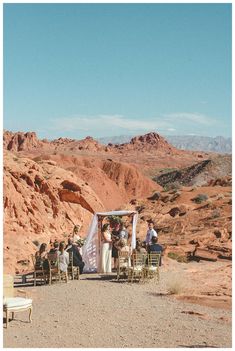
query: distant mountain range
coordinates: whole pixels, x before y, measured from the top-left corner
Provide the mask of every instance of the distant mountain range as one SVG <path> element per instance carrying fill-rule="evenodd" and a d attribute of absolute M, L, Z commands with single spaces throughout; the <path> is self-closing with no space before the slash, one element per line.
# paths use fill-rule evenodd
<path fill-rule="evenodd" d="M 174 146 L 179 149 L 190 150 L 204 151 L 209 152 L 228 153 L 232 153 L 232 138 L 227 138 L 220 136 L 215 137 L 195 136 L 185 135 L 183 136 L 163 136 L 167 141 Z M 122 136 L 104 137 L 96 139 L 103 144 L 107 144 L 109 143 L 116 144 L 120 144 L 129 142 L 133 137 L 132 135 L 120 135 Z"/>

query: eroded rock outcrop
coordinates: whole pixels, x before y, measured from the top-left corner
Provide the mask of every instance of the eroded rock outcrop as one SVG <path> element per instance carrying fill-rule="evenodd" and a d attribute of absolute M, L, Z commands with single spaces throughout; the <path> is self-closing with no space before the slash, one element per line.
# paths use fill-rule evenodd
<path fill-rule="evenodd" d="M 75 156 L 76 155 L 71 156 L 63 154 L 59 154 L 57 155 L 42 155 L 38 158 L 40 162 L 45 160 L 54 162 L 67 170 L 72 172 L 84 180 L 96 193 L 104 204 L 107 210 L 113 210 L 121 206 L 130 200 L 134 196 L 139 197 L 151 195 L 154 191 L 161 190 L 160 186 L 142 174 L 136 166 L 122 162 L 118 162 L 111 159 L 98 159 L 93 157 Z"/>
<path fill-rule="evenodd" d="M 4 270 L 13 272 L 18 266 L 17 261 L 28 258 L 30 253 L 34 253 L 36 248 L 33 241 L 48 242 L 53 237 L 64 238 L 63 234 L 72 232 L 73 225 L 79 223 L 83 225 L 82 234 L 85 234 L 92 216 L 95 211 L 103 211 L 105 208 L 95 192 L 79 178 L 72 173 L 47 162 L 38 164 L 33 161 L 23 157 L 16 158 L 11 152 L 4 152 Z"/>
<path fill-rule="evenodd" d="M 117 150 L 126 151 L 134 150 L 137 151 L 151 152 L 162 151 L 169 154 L 179 153 L 181 152 L 171 145 L 162 137 L 157 133 L 153 132 L 143 135 L 137 136 L 131 139 L 131 141 L 127 143 L 114 145 L 110 145 L 110 148 L 113 148 Z"/>
<path fill-rule="evenodd" d="M 27 133 L 21 132 L 14 133 L 7 131 L 5 131 L 3 137 L 3 142 L 4 148 L 10 151 L 22 151 L 35 149 L 44 147 L 44 144 L 49 144 L 45 141 L 42 141 L 38 139 L 35 132 L 25 132 Z"/>
<path fill-rule="evenodd" d="M 177 259 L 185 261 L 190 260 L 205 260 L 209 261 L 228 260 L 232 260 L 232 228 L 231 205 L 231 186 L 215 185 L 211 187 L 186 188 L 182 187 L 180 190 L 163 191 L 157 192 L 147 199 L 132 199 L 127 209 L 136 209 L 140 214 L 139 231 L 138 236 L 143 239 L 145 238 L 148 219 L 154 221 L 159 235 L 159 242 L 166 248 L 166 255 L 170 254 Z M 200 196 L 202 192 L 206 196 L 202 203 L 196 203 L 191 201 L 192 198 Z M 177 197 L 173 198 L 176 193 Z"/>

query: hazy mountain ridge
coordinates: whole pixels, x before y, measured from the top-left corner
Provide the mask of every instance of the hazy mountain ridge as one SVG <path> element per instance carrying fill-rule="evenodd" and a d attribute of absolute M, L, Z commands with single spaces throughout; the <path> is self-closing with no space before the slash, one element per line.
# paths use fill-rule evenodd
<path fill-rule="evenodd" d="M 184 136 L 164 136 L 165 139 L 177 148 L 182 149 L 189 150 L 208 151 L 222 153 L 232 153 L 232 138 L 227 138 L 220 136 L 215 137 L 195 136 L 186 135 Z M 103 144 L 107 144 L 109 143 L 116 144 L 120 144 L 129 142 L 133 137 L 132 135 L 120 135 L 122 136 L 104 137 L 96 139 Z"/>

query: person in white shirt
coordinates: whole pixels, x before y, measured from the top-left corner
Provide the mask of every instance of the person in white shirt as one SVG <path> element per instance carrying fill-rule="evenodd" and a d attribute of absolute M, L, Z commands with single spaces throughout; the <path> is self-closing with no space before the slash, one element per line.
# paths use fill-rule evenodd
<path fill-rule="evenodd" d="M 157 233 L 154 229 L 154 224 L 153 222 L 149 222 L 148 224 L 148 228 L 146 236 L 146 239 L 145 240 L 147 245 L 150 245 L 152 241 L 152 237 L 155 237 L 153 236 L 157 237 Z"/>
<path fill-rule="evenodd" d="M 66 250 L 65 252 L 65 243 L 63 242 L 61 242 L 59 246 L 59 268 L 61 272 L 65 273 L 66 282 L 68 281 L 67 270 L 69 263 L 69 254 Z"/>
<path fill-rule="evenodd" d="M 81 238 L 79 234 L 78 234 L 81 228 L 81 226 L 79 225 L 75 225 L 73 229 L 73 233 L 72 235 L 74 243 L 77 244 L 77 243 Z"/>

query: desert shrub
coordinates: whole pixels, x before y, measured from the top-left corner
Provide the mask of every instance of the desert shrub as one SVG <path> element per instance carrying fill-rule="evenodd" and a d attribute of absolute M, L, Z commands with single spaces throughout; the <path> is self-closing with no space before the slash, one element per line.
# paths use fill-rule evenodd
<path fill-rule="evenodd" d="M 163 173 L 161 174 L 165 173 L 169 173 L 176 170 L 176 168 L 164 168 L 160 170 L 159 173 Z"/>
<path fill-rule="evenodd" d="M 182 263 L 188 263 L 188 258 L 185 256 L 179 255 L 177 259 L 177 262 Z"/>
<path fill-rule="evenodd" d="M 211 214 L 211 218 L 219 218 L 221 214 L 220 215 L 220 210 L 218 209 L 214 209 L 216 210 L 213 210 Z"/>
<path fill-rule="evenodd" d="M 169 252 L 168 255 L 169 258 L 174 259 L 176 260 L 178 256 L 177 254 L 173 252 Z"/>
<path fill-rule="evenodd" d="M 224 195 L 222 194 L 218 194 L 217 196 L 217 200 L 224 199 Z"/>
<path fill-rule="evenodd" d="M 187 263 L 188 261 L 187 257 L 180 255 L 174 252 L 169 252 L 168 255 L 168 257 L 177 261 L 178 262 L 183 263 Z"/>
<path fill-rule="evenodd" d="M 175 182 L 173 183 L 169 183 L 164 185 L 163 190 L 165 192 L 171 191 L 176 192 L 182 188 L 181 184 L 179 182 Z"/>
<path fill-rule="evenodd" d="M 33 158 L 33 161 L 37 163 L 43 162 L 42 161 L 42 157 L 40 156 L 36 156 L 38 157 Z"/>
<path fill-rule="evenodd" d="M 208 198 L 209 197 L 205 194 L 198 194 L 197 196 L 192 199 L 191 200 L 196 203 L 199 204 L 207 200 Z"/>
<path fill-rule="evenodd" d="M 39 247 L 40 244 L 38 240 L 33 240 L 32 243 L 37 247 Z"/>
<path fill-rule="evenodd" d="M 167 184 L 163 186 L 163 192 L 165 192 L 169 191 L 169 185 Z"/>
<path fill-rule="evenodd" d="M 207 202 L 210 207 L 211 207 L 212 204 L 213 206 L 213 200 L 212 199 L 208 199 Z"/>
<path fill-rule="evenodd" d="M 177 295 L 183 292 L 184 288 L 184 282 L 178 277 L 174 277 L 170 279 L 167 284 L 167 290 L 168 294 L 173 294 Z"/>

